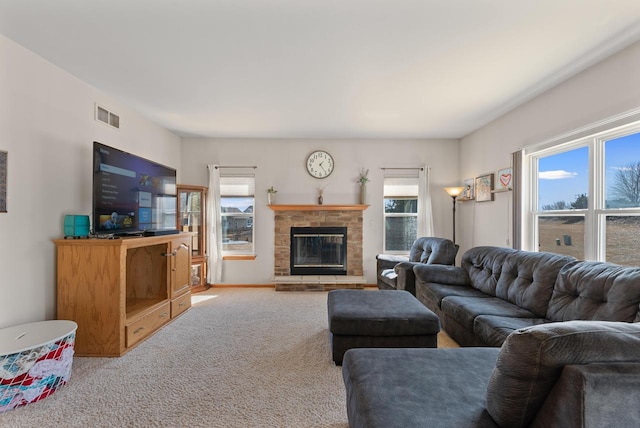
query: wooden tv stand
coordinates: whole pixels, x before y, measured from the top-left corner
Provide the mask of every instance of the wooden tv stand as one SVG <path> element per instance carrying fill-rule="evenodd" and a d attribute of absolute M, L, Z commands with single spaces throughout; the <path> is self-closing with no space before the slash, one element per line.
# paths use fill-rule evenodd
<path fill-rule="evenodd" d="M 62 239 L 54 241 L 57 249 L 57 318 L 75 321 L 78 325 L 74 352 L 79 356 L 121 356 L 191 306 L 190 275 L 192 233 L 181 233 L 172 235 L 148 237 L 131 237 L 116 239 Z"/>

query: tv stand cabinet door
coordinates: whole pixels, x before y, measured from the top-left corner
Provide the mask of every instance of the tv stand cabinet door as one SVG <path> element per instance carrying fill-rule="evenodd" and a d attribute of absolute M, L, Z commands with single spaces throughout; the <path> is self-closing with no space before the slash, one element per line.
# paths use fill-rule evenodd
<path fill-rule="evenodd" d="M 171 246 L 171 252 L 173 256 L 171 258 L 171 273 L 170 277 L 171 287 L 171 295 L 172 299 L 181 295 L 190 290 L 191 253 L 191 249 L 190 244 L 191 238 L 189 235 L 188 237 L 178 238 L 172 241 Z"/>

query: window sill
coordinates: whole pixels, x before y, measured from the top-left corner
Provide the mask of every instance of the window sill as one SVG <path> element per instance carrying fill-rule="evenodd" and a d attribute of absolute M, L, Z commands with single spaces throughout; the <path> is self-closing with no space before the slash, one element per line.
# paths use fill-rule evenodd
<path fill-rule="evenodd" d="M 226 255 L 221 258 L 224 260 L 232 260 L 230 261 L 239 260 L 254 260 L 256 259 L 256 255 Z"/>

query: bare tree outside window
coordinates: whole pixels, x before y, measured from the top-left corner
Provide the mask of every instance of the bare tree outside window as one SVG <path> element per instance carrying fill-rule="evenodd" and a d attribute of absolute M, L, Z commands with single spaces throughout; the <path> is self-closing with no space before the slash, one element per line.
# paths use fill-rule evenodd
<path fill-rule="evenodd" d="M 563 210 L 570 209 L 570 206 L 564 201 L 557 201 L 552 204 L 548 204 L 543 206 L 542 209 L 543 211 L 556 210 Z"/>
<path fill-rule="evenodd" d="M 576 198 L 573 202 L 559 201 L 554 202 L 553 204 L 549 204 L 542 206 L 542 211 L 557 210 L 567 210 L 584 209 L 588 208 L 588 196 L 584 193 L 575 196 Z"/>
<path fill-rule="evenodd" d="M 617 169 L 614 181 L 610 189 L 611 200 L 606 201 L 609 208 L 636 207 L 640 206 L 640 160 Z"/>

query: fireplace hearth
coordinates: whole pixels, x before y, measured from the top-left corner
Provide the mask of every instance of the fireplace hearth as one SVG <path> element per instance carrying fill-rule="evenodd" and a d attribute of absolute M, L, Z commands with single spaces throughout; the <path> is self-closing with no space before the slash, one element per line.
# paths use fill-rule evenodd
<path fill-rule="evenodd" d="M 347 275 L 347 227 L 292 227 L 290 243 L 290 275 Z"/>

